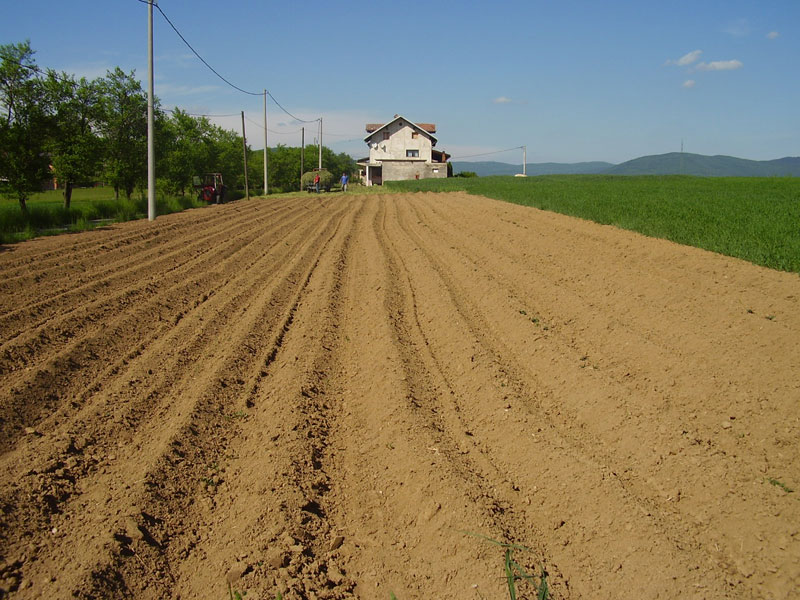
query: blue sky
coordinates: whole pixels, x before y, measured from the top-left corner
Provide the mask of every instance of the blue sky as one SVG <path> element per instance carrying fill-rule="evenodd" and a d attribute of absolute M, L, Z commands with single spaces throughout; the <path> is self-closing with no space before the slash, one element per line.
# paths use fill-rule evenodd
<path fill-rule="evenodd" d="M 265 88 L 291 113 L 303 119 L 324 118 L 323 142 L 338 152 L 366 155 L 364 124 L 387 121 L 397 113 L 416 121 L 437 124 L 438 147 L 459 158 L 521 163 L 521 151 L 471 156 L 526 145 L 528 162 L 624 161 L 640 156 L 681 150 L 703 154 L 724 154 L 760 160 L 800 155 L 800 4 L 799 0 L 723 1 L 553 1 L 372 2 L 159 0 L 161 9 L 209 64 L 237 86 L 257 93 Z M 147 5 L 137 0 L 53 1 L 6 2 L 0 10 L 0 44 L 30 40 L 39 65 L 91 78 L 117 66 L 146 80 Z M 240 110 L 246 111 L 249 144 L 263 148 L 263 100 L 233 90 L 201 64 L 156 10 L 155 17 L 155 89 L 165 108 L 180 107 L 192 113 L 236 116 L 211 118 L 219 125 L 240 130 Z M 269 144 L 300 145 L 299 124 L 268 101 Z M 315 125 L 308 124 L 305 140 L 314 141 Z"/>

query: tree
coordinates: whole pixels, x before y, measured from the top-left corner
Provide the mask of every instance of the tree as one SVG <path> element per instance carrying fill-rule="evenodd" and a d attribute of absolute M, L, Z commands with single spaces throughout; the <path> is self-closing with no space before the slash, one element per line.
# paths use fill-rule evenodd
<path fill-rule="evenodd" d="M 89 82 L 84 77 L 78 81 L 65 73 L 59 75 L 50 69 L 45 83 L 51 106 L 51 137 L 48 147 L 51 155 L 54 174 L 56 178 L 64 187 L 64 207 L 69 210 L 73 186 L 77 183 L 86 182 L 95 178 L 102 154 L 101 140 L 96 130 L 101 118 L 101 87 L 98 81 Z"/>
<path fill-rule="evenodd" d="M 210 171 L 222 173 L 224 182 L 229 189 L 244 188 L 244 171 L 242 149 L 242 140 L 241 136 L 232 131 L 227 130 L 217 126 L 212 126 L 210 137 L 211 137 L 213 150 L 210 159 Z M 249 157 L 248 164 L 252 164 Z"/>
<path fill-rule="evenodd" d="M 121 190 L 129 200 L 137 184 L 143 184 L 146 176 L 147 164 L 147 99 L 139 81 L 134 78 L 135 72 L 126 75 L 118 66 L 114 71 L 110 71 L 100 84 L 102 92 L 100 130 L 104 138 L 105 162 L 105 170 L 109 183 L 113 186 L 117 199 Z"/>
<path fill-rule="evenodd" d="M 298 191 L 300 184 L 300 147 L 289 147 L 279 144 L 277 147 L 270 149 L 268 153 L 270 186 L 270 190 L 278 192 Z"/>
<path fill-rule="evenodd" d="M 27 200 L 31 192 L 39 189 L 48 172 L 49 161 L 45 149 L 49 123 L 47 118 L 45 90 L 40 79 L 35 76 L 38 72 L 29 41 L 23 43 L 0 45 L 0 106 L 3 116 L 0 122 L 0 177 L 7 180 L 8 194 L 18 199 L 22 213 L 27 213 Z"/>
<path fill-rule="evenodd" d="M 163 156 L 159 171 L 167 182 L 170 191 L 184 195 L 187 189 L 191 189 L 194 176 L 209 172 L 217 172 L 212 160 L 214 153 L 214 136 L 213 127 L 206 117 L 196 118 L 176 108 L 171 118 L 165 120 L 164 126 L 168 132 L 159 148 Z"/>

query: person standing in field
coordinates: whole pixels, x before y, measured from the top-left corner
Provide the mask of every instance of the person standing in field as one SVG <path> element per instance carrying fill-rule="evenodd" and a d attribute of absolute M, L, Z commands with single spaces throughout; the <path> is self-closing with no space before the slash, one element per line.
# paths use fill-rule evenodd
<path fill-rule="evenodd" d="M 316 173 L 313 182 L 315 187 L 316 193 L 320 193 L 320 177 L 318 173 Z"/>
<path fill-rule="evenodd" d="M 341 179 L 342 191 L 345 192 L 347 191 L 347 187 L 349 179 L 349 176 L 345 173 L 343 173 Z"/>

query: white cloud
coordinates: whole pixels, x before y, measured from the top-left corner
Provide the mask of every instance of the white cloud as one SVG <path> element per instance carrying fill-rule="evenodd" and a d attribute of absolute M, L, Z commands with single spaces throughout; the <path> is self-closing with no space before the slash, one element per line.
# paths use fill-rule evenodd
<path fill-rule="evenodd" d="M 687 89 L 695 87 L 696 81 L 690 79 L 685 81 L 682 85 L 682 87 L 687 88 Z"/>
<path fill-rule="evenodd" d="M 702 53 L 702 50 L 695 50 L 688 53 L 677 60 L 667 60 L 665 64 L 670 65 L 685 66 L 694 63 L 699 57 Z"/>
<path fill-rule="evenodd" d="M 730 35 L 740 37 L 749 35 L 751 29 L 747 19 L 740 18 L 730 23 L 723 27 L 722 31 Z"/>
<path fill-rule="evenodd" d="M 726 61 L 714 61 L 707 63 L 703 62 L 698 64 L 695 68 L 700 71 L 736 70 L 743 66 L 742 62 L 738 60 L 728 60 Z"/>
<path fill-rule="evenodd" d="M 507 97 L 501 96 L 494 99 L 493 98 L 493 103 L 498 104 L 504 104 L 511 103 L 514 101 L 513 100 Z"/>
<path fill-rule="evenodd" d="M 779 37 L 779 32 L 775 31 L 770 31 L 766 36 L 768 39 L 773 40 Z"/>

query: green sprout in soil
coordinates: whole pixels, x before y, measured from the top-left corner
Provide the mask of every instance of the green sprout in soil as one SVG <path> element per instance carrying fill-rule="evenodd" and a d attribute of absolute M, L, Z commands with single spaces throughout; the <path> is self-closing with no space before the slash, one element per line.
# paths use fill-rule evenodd
<path fill-rule="evenodd" d="M 509 596 L 510 600 L 517 600 L 517 582 L 522 581 L 526 581 L 531 584 L 536 592 L 536 600 L 549 600 L 550 596 L 547 580 L 547 571 L 542 567 L 537 584 L 536 578 L 528 574 L 524 569 L 514 558 L 513 554 L 515 550 L 526 551 L 530 549 L 520 545 L 501 542 L 479 534 L 465 531 L 466 534 L 489 542 L 505 549 L 504 556 L 504 569 Z"/>
<path fill-rule="evenodd" d="M 787 493 L 792 493 L 795 491 L 779 480 L 774 478 L 768 478 L 767 481 L 771 484 L 782 489 Z"/>

